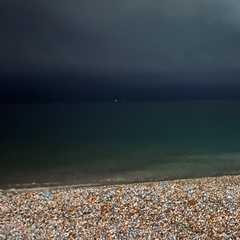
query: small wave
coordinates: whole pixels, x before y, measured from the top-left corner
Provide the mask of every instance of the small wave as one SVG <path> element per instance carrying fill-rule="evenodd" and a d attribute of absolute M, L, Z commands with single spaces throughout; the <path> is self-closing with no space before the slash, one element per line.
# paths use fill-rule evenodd
<path fill-rule="evenodd" d="M 45 190 L 54 189 L 69 188 L 88 187 L 103 185 L 103 184 L 98 183 L 94 183 L 82 184 L 81 183 L 77 184 L 56 183 L 48 182 L 50 183 L 41 183 L 35 184 L 39 186 L 34 186 L 34 188 L 32 184 L 24 183 L 26 184 L 14 184 L 8 185 L 1 189 L 0 188 L 0 192 L 9 191 L 24 191 L 29 190 L 34 191 Z"/>
<path fill-rule="evenodd" d="M 181 156 L 181 158 L 192 159 L 197 159 L 214 160 L 228 160 L 226 159 L 231 160 L 240 160 L 240 153 L 222 153 L 220 154 L 210 154 L 206 155 L 208 154 L 193 155 Z"/>
<path fill-rule="evenodd" d="M 103 185 L 139 182 L 152 181 L 170 180 L 183 178 L 210 177 L 226 175 L 235 175 L 240 174 L 240 153 L 225 153 L 221 154 L 185 155 L 170 158 L 163 162 L 159 162 L 149 163 L 140 169 L 116 166 L 112 172 L 111 166 L 107 167 L 103 170 L 95 171 L 86 171 L 78 167 L 74 167 L 54 169 L 53 171 L 49 170 L 47 172 L 41 173 L 30 182 L 25 181 L 24 183 L 8 183 L 0 185 L 1 189 L 15 190 L 24 189 L 32 189 L 59 188 L 71 186 L 72 187 L 79 187 Z M 42 179 L 47 182 L 39 181 Z M 17 182 L 17 177 L 14 181 Z"/>

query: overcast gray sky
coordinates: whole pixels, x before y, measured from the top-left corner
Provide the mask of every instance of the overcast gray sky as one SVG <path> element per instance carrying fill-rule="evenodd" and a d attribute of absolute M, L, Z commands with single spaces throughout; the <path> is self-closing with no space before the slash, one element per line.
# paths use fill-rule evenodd
<path fill-rule="evenodd" d="M 111 73 L 115 74 L 134 73 L 140 74 L 170 72 L 174 73 L 183 72 L 220 72 L 226 70 L 240 70 L 240 0 L 114 0 L 73 0 L 69 1 L 57 0 L 0 0 L 0 31 L 1 35 L 0 42 L 0 73 L 10 74 L 74 72 L 79 74 L 87 72 Z M 216 77 L 211 81 L 218 81 Z"/>

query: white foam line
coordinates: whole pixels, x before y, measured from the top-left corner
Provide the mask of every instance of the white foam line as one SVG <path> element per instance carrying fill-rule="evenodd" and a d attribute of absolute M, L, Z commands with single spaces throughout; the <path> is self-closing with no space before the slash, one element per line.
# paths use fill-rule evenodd
<path fill-rule="evenodd" d="M 199 179 L 219 178 L 226 177 L 235 176 L 239 176 L 239 174 L 232 174 L 228 175 L 224 174 L 224 175 L 215 176 L 207 177 L 186 178 L 169 179 L 153 181 L 147 181 L 131 182 L 126 181 L 125 183 L 121 182 L 117 183 L 118 182 L 112 182 L 111 184 L 103 183 L 96 183 L 82 184 L 64 185 L 44 187 L 26 188 L 14 189 L 16 188 L 4 189 L 0 189 L 0 192 L 15 192 L 34 191 L 50 190 L 61 189 L 78 188 L 82 188 L 89 187 L 87 188 L 93 187 L 108 186 L 124 185 L 141 184 L 153 182 L 169 182 L 179 180 Z"/>
<path fill-rule="evenodd" d="M 58 189 L 67 188 L 72 188 L 85 187 L 100 186 L 104 184 L 93 183 L 89 183 L 87 184 L 81 184 L 65 185 L 60 185 L 60 184 L 57 186 L 49 186 L 35 187 L 23 188 L 14 188 L 0 189 L 0 192 L 9 192 L 14 191 L 14 192 L 31 191 L 48 190 Z M 52 183 L 48 183 L 44 185 L 52 185 Z"/>

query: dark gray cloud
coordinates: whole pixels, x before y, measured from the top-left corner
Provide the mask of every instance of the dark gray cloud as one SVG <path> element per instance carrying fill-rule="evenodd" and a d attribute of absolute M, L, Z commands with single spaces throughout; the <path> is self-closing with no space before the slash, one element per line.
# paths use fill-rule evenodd
<path fill-rule="evenodd" d="M 57 0 L 48 1 L 28 0 L 5 0 L 0 2 L 0 29 L 1 33 L 0 46 L 0 69 L 1 73 L 35 73 L 48 72 L 52 73 L 69 72 L 133 73 L 190 72 L 215 72 L 240 68 L 240 2 L 236 0 L 184 0 L 180 1 L 174 0 L 130 0 L 123 0 L 119 1 L 105 0 L 101 1 L 93 0 L 84 1 L 80 0 L 65 1 Z M 218 81 L 214 76 L 212 81 Z M 195 81 L 194 77 L 189 81 Z"/>

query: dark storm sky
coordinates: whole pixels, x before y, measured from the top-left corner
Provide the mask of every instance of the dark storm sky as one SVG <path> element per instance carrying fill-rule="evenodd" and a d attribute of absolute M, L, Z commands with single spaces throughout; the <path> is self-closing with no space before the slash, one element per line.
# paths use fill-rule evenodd
<path fill-rule="evenodd" d="M 189 99 L 235 99 L 240 97 L 240 0 L 234 0 L 149 0 L 100 0 L 73 0 L 69 1 L 55 0 L 48 1 L 38 0 L 1 0 L 0 5 L 0 73 L 1 79 L 0 85 L 1 101 L 22 100 L 26 101 L 45 100 L 110 100 L 116 98 L 126 98 L 134 100 Z"/>

